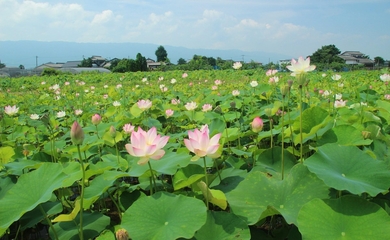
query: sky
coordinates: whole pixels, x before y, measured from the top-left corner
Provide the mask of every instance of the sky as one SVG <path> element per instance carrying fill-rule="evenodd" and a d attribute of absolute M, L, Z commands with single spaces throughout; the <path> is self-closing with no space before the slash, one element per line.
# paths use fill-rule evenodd
<path fill-rule="evenodd" d="M 341 51 L 359 51 L 373 58 L 379 56 L 390 60 L 390 0 L 234 0 L 125 0 L 64 0 L 60 1 L 42 0 L 0 0 L 0 41 L 34 40 L 41 41 L 59 41 L 93 43 L 115 43 L 132 42 L 185 47 L 193 49 L 236 49 L 246 51 L 263 51 L 283 54 L 294 57 L 310 55 L 323 46 L 333 44 Z"/>

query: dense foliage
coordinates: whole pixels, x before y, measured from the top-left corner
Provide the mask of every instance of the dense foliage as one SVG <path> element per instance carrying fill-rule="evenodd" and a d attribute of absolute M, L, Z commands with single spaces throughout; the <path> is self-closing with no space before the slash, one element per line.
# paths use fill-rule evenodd
<path fill-rule="evenodd" d="M 16 239 L 31 236 L 33 232 L 48 232 L 51 239 L 185 239 L 338 239 L 346 236 L 352 239 L 387 239 L 390 234 L 389 198 L 390 176 L 390 90 L 388 86 L 390 75 L 377 71 L 361 71 L 338 74 L 331 72 L 309 72 L 304 79 L 275 71 L 265 71 L 259 68 L 243 70 L 241 63 L 236 63 L 233 69 L 219 71 L 211 70 L 125 73 L 36 76 L 13 79 L 3 78 L 0 83 L 0 236 Z"/>

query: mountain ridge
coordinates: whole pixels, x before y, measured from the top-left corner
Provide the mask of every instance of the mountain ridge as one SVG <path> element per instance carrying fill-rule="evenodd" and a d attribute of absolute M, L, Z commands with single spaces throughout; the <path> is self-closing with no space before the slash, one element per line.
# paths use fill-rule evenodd
<path fill-rule="evenodd" d="M 137 53 L 141 53 L 141 55 L 147 58 L 156 59 L 155 52 L 160 45 L 148 43 L 88 43 L 68 42 L 56 41 L 50 42 L 21 40 L 19 41 L 0 41 L 0 61 L 10 67 L 17 67 L 22 64 L 26 69 L 33 68 L 42 64 L 50 62 L 63 62 L 81 60 L 93 56 L 101 56 L 107 59 L 118 58 L 120 59 L 125 58 L 135 59 Z M 252 60 L 258 62 L 265 64 L 269 62 L 278 62 L 279 60 L 290 59 L 290 56 L 282 54 L 257 51 L 252 52 L 233 49 L 228 50 L 206 49 L 194 49 L 175 46 L 163 45 L 168 54 L 168 57 L 172 63 L 176 64 L 179 58 L 187 60 L 192 59 L 193 55 L 198 55 L 217 58 L 218 57 L 235 61 L 243 61 L 248 62 Z"/>

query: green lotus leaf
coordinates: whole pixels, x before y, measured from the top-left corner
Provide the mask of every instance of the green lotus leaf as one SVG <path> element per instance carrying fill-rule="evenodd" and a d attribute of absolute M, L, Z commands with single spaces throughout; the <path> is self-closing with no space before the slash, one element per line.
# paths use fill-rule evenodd
<path fill-rule="evenodd" d="M 385 191 L 390 187 L 390 173 L 389 168 L 385 162 L 376 160 L 366 153 L 361 151 L 358 147 L 352 146 L 343 146 L 336 144 L 326 144 L 318 148 L 316 153 L 309 157 L 304 163 L 310 171 L 314 173 L 330 187 L 340 190 L 346 190 L 355 194 L 367 193 L 373 196 Z"/>
<path fill-rule="evenodd" d="M 186 197 L 182 195 L 175 195 L 163 192 L 159 192 L 151 196 L 142 198 L 133 203 L 133 205 L 123 214 L 121 226 L 128 231 L 130 237 L 134 240 L 141 239 L 167 239 L 190 238 L 194 236 L 195 232 L 205 224 L 207 216 L 206 208 L 204 203 L 196 198 Z"/>
<path fill-rule="evenodd" d="M 32 210 L 39 204 L 48 201 L 51 197 L 53 191 L 59 188 L 71 186 L 68 184 L 64 184 L 64 182 L 73 184 L 78 178 L 78 174 L 71 175 L 65 174 L 62 165 L 54 163 L 44 163 L 38 169 L 23 175 L 19 178 L 17 183 L 10 189 L 1 201 L 0 208 L 0 212 L 1 220 L 0 225 L 0 237 L 12 223 L 20 218 L 25 213 Z"/>
<path fill-rule="evenodd" d="M 110 217 L 106 216 L 101 213 L 97 212 L 92 213 L 84 212 L 83 217 L 83 229 L 84 239 L 93 239 L 101 233 L 110 223 Z M 59 239 L 75 240 L 79 240 L 79 219 L 80 213 L 74 221 L 66 222 L 60 222 L 53 225 L 58 238 Z M 56 239 L 56 238 L 52 229 L 49 229 L 49 232 L 51 239 Z"/>
<path fill-rule="evenodd" d="M 233 190 L 227 194 L 228 201 L 233 213 L 245 219 L 249 226 L 268 216 L 280 213 L 288 223 L 292 223 L 296 224 L 296 220 L 299 211 L 302 206 L 313 198 L 327 198 L 329 191 L 327 186 L 319 179 L 314 174 L 309 172 L 306 167 L 301 164 L 297 164 L 291 169 L 289 174 L 282 180 L 279 178 L 273 177 L 261 171 L 251 171 L 243 181 Z"/>
<path fill-rule="evenodd" d="M 150 162 L 154 171 L 165 174 L 172 175 L 176 173 L 177 169 L 187 166 L 190 162 L 192 156 L 187 153 L 189 152 L 173 152 L 167 151 L 165 155 L 159 160 L 154 160 L 150 159 Z M 139 159 L 129 155 L 130 160 L 129 169 L 130 167 L 129 174 L 131 176 L 138 177 L 142 175 L 149 170 L 148 164 L 142 165 L 138 165 L 137 163 Z"/>
<path fill-rule="evenodd" d="M 232 239 L 239 239 L 243 240 L 247 239 L 251 239 L 250 231 L 246 223 L 240 218 L 232 213 L 224 212 L 213 212 L 211 211 L 207 213 L 207 219 L 206 224 L 203 225 L 202 228 L 197 231 L 195 235 L 195 239 L 222 239 L 227 240 Z"/>
<path fill-rule="evenodd" d="M 357 196 L 348 195 L 337 199 L 328 200 L 314 199 L 303 206 L 298 215 L 298 226 L 304 240 L 305 239 L 330 239 L 335 240 L 340 239 L 344 240 L 369 239 L 388 239 L 390 235 L 390 216 L 379 205 L 367 201 Z"/>
<path fill-rule="evenodd" d="M 341 145 L 352 145 L 357 146 L 364 145 L 368 145 L 372 143 L 372 140 L 368 139 L 364 139 L 364 138 L 361 131 L 350 125 L 339 125 L 327 131 L 318 142 L 320 144 L 333 143 L 335 142 Z"/>

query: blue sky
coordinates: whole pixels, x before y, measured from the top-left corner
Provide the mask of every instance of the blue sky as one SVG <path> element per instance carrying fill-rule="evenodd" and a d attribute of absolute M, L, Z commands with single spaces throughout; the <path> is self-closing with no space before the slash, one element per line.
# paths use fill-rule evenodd
<path fill-rule="evenodd" d="M 0 0 L 0 41 L 13 40 L 61 41 L 78 42 L 130 42 L 177 46 L 189 48 L 222 49 L 238 49 L 246 51 L 261 51 L 285 54 L 296 58 L 309 55 L 325 45 L 334 44 L 342 51 L 360 51 L 372 58 L 379 56 L 390 60 L 390 0 L 384 0 L 272 0 L 268 1 L 258 0 L 165 0 L 76 0 L 51 1 L 47 0 Z"/>

